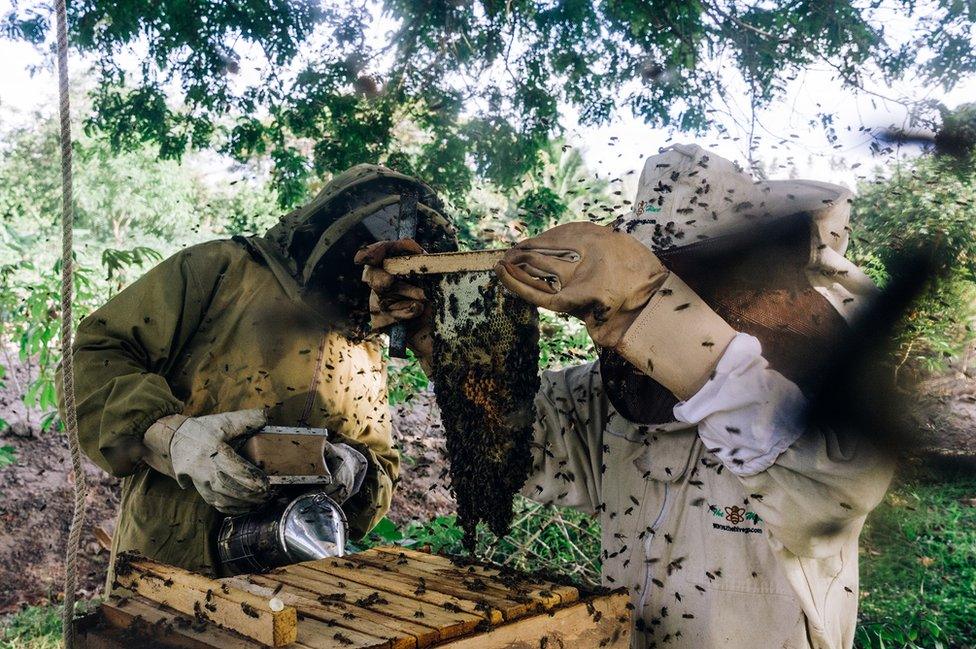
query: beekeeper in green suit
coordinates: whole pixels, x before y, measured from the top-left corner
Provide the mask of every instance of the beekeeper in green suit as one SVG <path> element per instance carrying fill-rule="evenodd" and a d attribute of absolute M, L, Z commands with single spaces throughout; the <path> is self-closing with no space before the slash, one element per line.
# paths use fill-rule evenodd
<path fill-rule="evenodd" d="M 288 214 L 264 236 L 213 241 L 188 248 L 167 259 L 80 323 L 74 348 L 80 442 L 86 454 L 104 470 L 123 479 L 120 512 L 111 555 L 132 549 L 150 558 L 203 573 L 220 574 L 214 538 L 223 517 L 258 506 L 270 496 L 266 475 L 235 453 L 233 441 L 268 424 L 327 428 L 332 433 L 325 458 L 332 473 L 331 495 L 342 503 L 353 537 L 364 535 L 388 511 L 399 459 L 392 447 L 385 369 L 380 341 L 368 332 L 369 292 L 353 259 L 358 249 L 375 240 L 395 238 L 400 208 L 405 201 L 417 205 L 419 237 L 428 249 L 453 250 L 454 240 L 433 190 L 415 179 L 376 166 L 360 165 L 336 177 L 307 205 Z"/>

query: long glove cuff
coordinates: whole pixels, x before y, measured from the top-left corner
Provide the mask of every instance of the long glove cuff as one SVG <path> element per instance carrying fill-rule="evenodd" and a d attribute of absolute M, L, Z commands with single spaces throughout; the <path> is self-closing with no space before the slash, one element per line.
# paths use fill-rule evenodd
<path fill-rule="evenodd" d="M 186 416 L 176 414 L 160 418 L 145 432 L 143 439 L 143 445 L 145 449 L 143 456 L 144 461 L 155 470 L 168 476 L 176 479 L 176 473 L 173 467 L 171 452 L 171 445 L 174 434 L 187 419 Z"/>
<path fill-rule="evenodd" d="M 681 400 L 690 398 L 705 384 L 725 350 L 736 334 L 735 330 L 708 306 L 692 289 L 673 273 L 670 273 L 626 332 L 615 350 L 643 372 L 667 388 Z"/>

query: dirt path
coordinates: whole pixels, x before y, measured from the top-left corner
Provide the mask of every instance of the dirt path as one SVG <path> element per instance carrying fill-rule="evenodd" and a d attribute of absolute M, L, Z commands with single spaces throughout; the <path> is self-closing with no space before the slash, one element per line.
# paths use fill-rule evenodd
<path fill-rule="evenodd" d="M 444 433 L 432 392 L 428 391 L 414 396 L 408 403 L 393 408 L 394 437 L 396 445 L 401 454 L 401 477 L 394 496 L 389 518 L 400 525 L 414 520 L 428 520 L 437 516 L 454 513 L 455 504 L 446 487 L 448 480 L 446 474 L 448 463 Z"/>

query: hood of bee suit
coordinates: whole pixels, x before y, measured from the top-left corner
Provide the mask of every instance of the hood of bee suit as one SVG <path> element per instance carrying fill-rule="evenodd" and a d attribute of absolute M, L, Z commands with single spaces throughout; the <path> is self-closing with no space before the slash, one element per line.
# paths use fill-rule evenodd
<path fill-rule="evenodd" d="M 732 162 L 695 145 L 674 145 L 647 159 L 640 177 L 632 212 L 616 220 L 614 227 L 639 239 L 688 284 L 735 329 L 758 337 L 769 364 L 802 387 L 817 380 L 822 363 L 852 320 L 877 291 L 871 280 L 844 255 L 848 244 L 851 192 L 841 186 L 809 180 L 756 181 Z M 648 423 L 670 420 L 675 397 L 608 349 L 601 352 L 601 368 L 612 402 L 627 419 Z"/>
<path fill-rule="evenodd" d="M 268 265 L 291 298 L 304 301 L 333 315 L 351 309 L 364 309 L 369 291 L 360 280 L 362 270 L 353 263 L 355 252 L 364 245 L 380 240 L 401 238 L 408 235 L 402 229 L 400 210 L 404 203 L 416 198 L 416 232 L 412 237 L 429 252 L 445 252 L 458 249 L 454 227 L 443 214 L 443 203 L 431 187 L 416 178 L 396 172 L 380 165 L 360 164 L 338 174 L 322 188 L 311 202 L 286 214 L 264 236 L 234 237 L 249 248 L 254 256 Z"/>

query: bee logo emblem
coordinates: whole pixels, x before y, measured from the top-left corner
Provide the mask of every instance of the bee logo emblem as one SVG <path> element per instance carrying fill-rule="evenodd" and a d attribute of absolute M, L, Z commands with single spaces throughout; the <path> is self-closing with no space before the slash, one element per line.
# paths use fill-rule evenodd
<path fill-rule="evenodd" d="M 734 525 L 740 523 L 745 519 L 746 511 L 744 508 L 736 506 L 727 506 L 725 509 L 725 519 Z"/>

